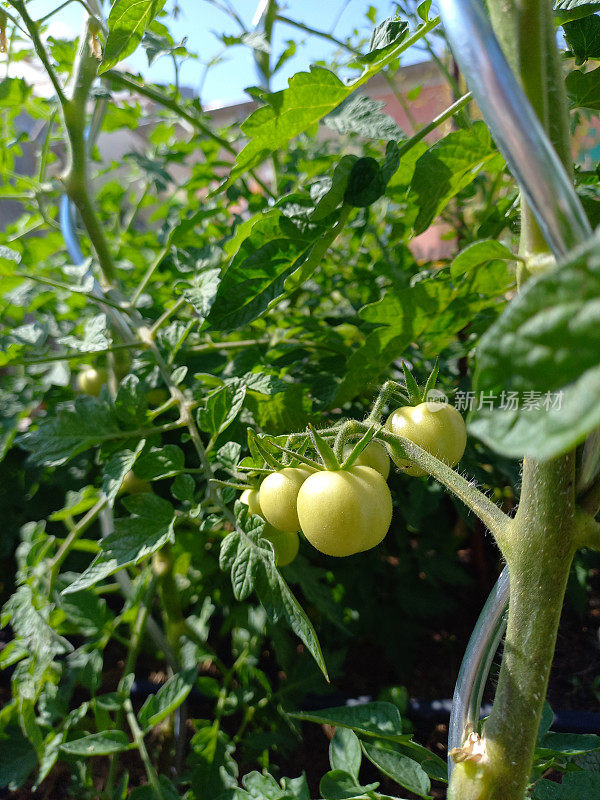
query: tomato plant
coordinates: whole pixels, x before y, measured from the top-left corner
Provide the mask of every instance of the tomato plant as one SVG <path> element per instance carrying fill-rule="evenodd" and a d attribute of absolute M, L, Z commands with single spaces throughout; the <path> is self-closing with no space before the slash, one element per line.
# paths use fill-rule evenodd
<path fill-rule="evenodd" d="M 21 797 L 186 800 L 251 800 L 445 795 L 446 762 L 411 738 L 409 697 L 424 689 L 450 697 L 447 664 L 456 664 L 501 555 L 511 575 L 508 625 L 493 707 L 486 724 L 461 729 L 448 796 L 456 800 L 591 796 L 600 789 L 586 756 L 600 749 L 597 738 L 556 739 L 544 701 L 565 594 L 585 612 L 599 562 L 597 263 L 600 194 L 593 146 L 574 168 L 570 154 L 592 137 L 598 102 L 597 6 L 586 2 L 487 3 L 492 24 L 533 108 L 498 119 L 495 74 L 509 87 L 506 68 L 474 70 L 469 60 L 459 81 L 429 4 L 377 10 L 366 2 L 343 37 L 268 0 L 251 26 L 241 5 L 213 3 L 228 20 L 209 70 L 243 47 L 256 65 L 258 86 L 247 89 L 252 110 L 240 126 L 235 113 L 209 115 L 206 99 L 180 86 L 181 66 L 194 55 L 168 29 L 180 7 L 150 0 L 85 1 L 83 30 L 77 42 L 60 39 L 48 27 L 68 2 L 43 12 L 34 0 L 1 0 L 0 162 L 4 181 L 0 197 L 0 368 L 1 640 L 0 785 Z M 173 83 L 162 86 L 130 71 L 126 59 L 136 50 L 173 65 Z M 318 64 L 281 80 L 306 36 L 324 50 Z M 480 38 L 469 35 L 458 49 L 450 17 L 445 27 L 458 62 Z M 320 774 L 324 741 L 309 725 L 333 729 L 326 774 Z M 415 45 L 433 60 L 399 72 Z M 556 25 L 563 28 L 565 47 L 556 49 Z"/>

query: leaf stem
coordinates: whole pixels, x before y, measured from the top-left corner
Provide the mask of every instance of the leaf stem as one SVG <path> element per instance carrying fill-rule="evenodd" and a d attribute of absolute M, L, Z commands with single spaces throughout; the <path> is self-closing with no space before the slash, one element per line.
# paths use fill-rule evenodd
<path fill-rule="evenodd" d="M 401 158 L 404 155 L 419 142 L 447 120 L 453 116 L 472 101 L 473 97 L 470 91 L 456 101 L 411 137 L 404 142 L 399 147 L 399 154 Z"/>

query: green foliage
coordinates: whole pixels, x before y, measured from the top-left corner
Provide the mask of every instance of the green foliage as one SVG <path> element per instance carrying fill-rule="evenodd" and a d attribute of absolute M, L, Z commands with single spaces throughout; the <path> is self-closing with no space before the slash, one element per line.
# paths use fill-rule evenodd
<path fill-rule="evenodd" d="M 580 442 L 600 424 L 600 411 L 594 399 L 598 391 L 597 338 L 597 301 L 600 285 L 597 237 L 557 268 L 532 280 L 485 335 L 480 343 L 476 390 L 500 397 L 502 392 L 515 392 L 520 402 L 513 408 L 495 408 L 491 413 L 489 406 L 476 410 L 471 423 L 472 432 L 500 452 L 513 457 L 525 455 L 546 459 L 565 452 Z"/>
<path fill-rule="evenodd" d="M 165 5 L 165 0 L 122 0 L 116 0 L 111 9 L 108 21 L 109 32 L 104 49 L 102 65 L 98 71 L 101 73 L 111 68 L 124 59 L 136 49 L 149 25 Z"/>
<path fill-rule="evenodd" d="M 405 710 L 413 664 L 428 629 L 449 630 L 474 588 L 456 553 L 468 546 L 474 521 L 446 497 L 439 483 L 391 474 L 395 516 L 386 541 L 370 552 L 333 562 L 301 537 L 299 557 L 280 571 L 260 519 L 238 503 L 240 489 L 256 487 L 268 466 L 338 454 L 340 423 L 368 416 L 380 382 L 402 378 L 413 394 L 418 376 L 433 375 L 446 395 L 469 390 L 477 351 L 479 388 L 565 389 L 561 419 L 543 411 L 511 417 L 479 411 L 472 429 L 496 451 L 471 441 L 463 462 L 475 481 L 496 498 L 514 496 L 519 468 L 497 454 L 554 454 L 578 443 L 597 425 L 597 256 L 592 245 L 557 271 L 536 279 L 503 311 L 514 285 L 518 193 L 484 123 L 463 112 L 452 130 L 408 136 L 379 102 L 357 92 L 378 74 L 393 82 L 402 54 L 437 28 L 426 1 L 410 19 L 386 20 L 375 27 L 369 48 L 354 35 L 344 45 L 344 66 L 319 64 L 292 77 L 284 91 L 250 90 L 260 105 L 244 123 L 218 131 L 198 98 L 186 99 L 178 86 L 154 86 L 115 67 L 142 44 L 150 63 L 166 53 L 177 66 L 192 54 L 171 36 L 161 0 L 117 0 L 111 7 L 106 37 L 92 20 L 89 56 L 75 63 L 77 43 L 47 39 L 50 63 L 62 86 L 108 100 L 101 129 L 126 143 L 117 165 L 80 142 L 85 97 L 75 119 L 21 78 L 7 77 L 0 83 L 0 156 L 8 221 L 0 236 L 0 474 L 3 708 L 0 712 L 0 787 L 57 786 L 66 798 L 223 800 L 311 800 L 310 786 L 319 787 L 322 800 L 388 799 L 373 774 L 425 799 L 446 776 L 443 759 L 413 740 Z M 563 797 L 571 785 L 591 798 L 596 787 L 574 760 L 597 752 L 596 737 L 572 738 L 543 731 L 535 764 L 568 769 L 561 786 L 537 779 L 532 797 Z M 597 57 L 595 5 L 571 2 L 557 6 L 577 65 Z M 262 32 L 228 32 L 219 39 L 227 47 L 251 47 L 266 83 L 297 49 L 291 39 L 278 56 L 267 24 Z M 328 773 L 315 775 L 319 760 L 302 750 L 302 721 L 333 726 Z M 79 205 L 75 231 L 84 256 L 76 265 L 57 223 L 66 184 Z M 574 107 L 598 111 L 596 71 L 573 71 L 565 82 Z M 296 709 L 332 705 L 338 692 L 356 694 L 361 681 L 378 701 L 302 713 Z M 88 366 L 108 377 L 97 398 L 76 389 L 78 372 Z M 7 55 L 14 63 L 37 58 L 33 42 L 17 29 Z M 597 206 L 596 175 L 586 168 L 578 187 L 593 220 Z M 71 165 L 94 201 L 59 179 Z M 422 257 L 415 236 L 428 231 L 439 249 Z M 380 674 L 409 686 L 378 695 Z M 453 238 L 452 257 L 438 256 L 442 237 Z"/>

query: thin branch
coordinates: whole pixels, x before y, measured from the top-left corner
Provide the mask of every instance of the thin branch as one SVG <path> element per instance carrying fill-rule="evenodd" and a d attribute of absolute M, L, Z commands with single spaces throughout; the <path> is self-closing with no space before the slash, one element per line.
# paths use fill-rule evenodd
<path fill-rule="evenodd" d="M 9 0 L 10 3 L 20 15 L 32 40 L 35 50 L 43 65 L 54 88 L 61 105 L 65 103 L 67 99 L 62 86 L 52 65 L 48 54 L 39 34 L 39 32 L 36 22 L 29 15 L 24 0 Z"/>
<path fill-rule="evenodd" d="M 414 135 L 401 144 L 399 148 L 399 153 L 401 157 L 434 130 L 472 101 L 472 94 L 468 92 L 446 109 L 427 125 L 422 128 Z"/>

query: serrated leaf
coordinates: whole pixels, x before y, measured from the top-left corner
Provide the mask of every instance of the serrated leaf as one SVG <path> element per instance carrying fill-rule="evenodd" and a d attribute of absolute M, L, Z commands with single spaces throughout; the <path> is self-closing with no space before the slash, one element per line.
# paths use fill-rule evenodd
<path fill-rule="evenodd" d="M 30 586 L 22 584 L 3 606 L 0 621 L 0 627 L 4 626 L 10 622 L 14 635 L 20 639 L 28 649 L 30 653 L 37 653 L 51 662 L 53 655 L 67 653 L 73 650 L 73 646 L 50 626 L 48 619 L 50 608 L 46 606 L 38 608 Z"/>
<path fill-rule="evenodd" d="M 87 397 L 79 397 L 74 402 L 73 408 L 58 409 L 55 416 L 50 416 L 41 420 L 37 429 L 17 437 L 17 442 L 31 453 L 31 460 L 37 464 L 51 466 L 61 465 L 76 455 L 104 441 L 115 437 L 120 431 L 117 419 L 113 409 L 107 402 Z"/>
<path fill-rule="evenodd" d="M 430 780 L 427 774 L 417 762 L 389 747 L 363 742 L 362 747 L 363 751 L 369 760 L 382 772 L 403 787 L 427 800 L 431 797 L 429 793 L 431 786 Z"/>
<path fill-rule="evenodd" d="M 298 269 L 306 259 L 311 246 L 317 238 L 319 230 L 302 230 L 278 209 L 272 209 L 257 220 L 247 238 L 242 241 L 230 265 L 221 280 L 216 297 L 207 319 L 214 330 L 232 330 L 243 326 L 258 317 L 284 294 L 285 279 Z"/>
<path fill-rule="evenodd" d="M 137 715 L 142 730 L 147 731 L 156 726 L 184 702 L 192 688 L 197 676 L 197 667 L 173 675 L 158 691 L 155 695 L 149 695 Z"/>
<path fill-rule="evenodd" d="M 407 137 L 394 119 L 381 111 L 386 105 L 384 101 L 375 100 L 360 94 L 356 94 L 345 101 L 336 109 L 324 118 L 323 123 L 329 128 L 341 134 L 355 134 L 370 139 L 386 141 L 392 139 L 400 141 Z"/>
<path fill-rule="evenodd" d="M 405 289 L 389 289 L 381 300 L 366 306 L 359 312 L 362 319 L 376 327 L 367 337 L 363 345 L 352 354 L 347 363 L 347 372 L 337 391 L 332 407 L 345 403 L 363 390 L 366 383 L 375 380 L 401 355 L 411 342 L 427 343 L 433 354 L 438 354 L 479 310 L 496 303 L 501 284 L 495 284 L 495 275 L 485 293 L 479 291 L 477 272 L 458 287 L 453 285 L 448 274 L 438 273 L 433 280 L 425 280 Z"/>
<path fill-rule="evenodd" d="M 227 535 L 221 544 L 220 559 L 220 568 L 225 571 L 230 571 L 233 589 L 237 599 L 244 599 L 254 590 L 273 624 L 284 618 L 292 630 L 303 641 L 327 679 L 326 667 L 319 641 L 313 627 L 274 564 L 274 554 L 269 544 L 259 538 L 263 524 L 259 517 L 252 517 L 246 523 L 249 533 L 238 530 Z"/>
<path fill-rule="evenodd" d="M 206 319 L 216 298 L 219 285 L 221 278 L 221 269 L 210 269 L 200 273 L 195 277 L 194 284 L 191 288 L 185 289 L 183 293 L 184 298 L 191 304 L 198 313 L 201 323 Z"/>
<path fill-rule="evenodd" d="M 115 401 L 115 411 L 120 421 L 127 425 L 134 427 L 142 427 L 146 419 L 146 413 L 148 408 L 147 393 L 143 389 L 137 376 L 130 374 L 124 378 L 119 387 Z"/>
<path fill-rule="evenodd" d="M 242 378 L 242 380 L 248 390 L 270 396 L 284 391 L 288 388 L 289 384 L 282 380 L 277 376 L 261 372 L 248 372 Z"/>
<path fill-rule="evenodd" d="M 102 488 L 108 499 L 110 504 L 112 505 L 117 496 L 125 476 L 133 467 L 140 453 L 145 445 L 145 440 L 143 439 L 137 443 L 135 450 L 124 449 L 114 453 L 104 467 Z"/>
<path fill-rule="evenodd" d="M 93 352 L 106 349 L 110 344 L 110 340 L 107 335 L 108 327 L 108 322 L 106 314 L 100 314 L 86 320 L 84 327 L 84 332 L 83 339 L 70 335 L 60 338 L 58 341 L 69 349 L 76 350 L 82 352 Z"/>
<path fill-rule="evenodd" d="M 159 448 L 153 448 L 139 457 L 135 465 L 135 473 L 139 478 L 150 481 L 163 478 L 174 472 L 179 472 L 183 470 L 185 465 L 185 459 L 183 451 L 176 445 L 170 443 Z"/>
<path fill-rule="evenodd" d="M 454 259 L 451 266 L 451 274 L 454 279 L 476 268 L 484 266 L 495 260 L 499 259 L 509 261 L 515 260 L 515 257 L 510 249 L 496 240 L 481 240 L 473 243 L 464 248 Z"/>
<path fill-rule="evenodd" d="M 552 458 L 573 448 L 600 425 L 600 406 L 597 401 L 600 390 L 600 368 L 597 363 L 600 344 L 600 236 L 596 233 L 585 246 L 577 250 L 557 268 L 530 280 L 481 339 L 478 351 L 478 364 L 474 386 L 475 394 L 483 393 L 489 401 L 472 411 L 470 431 L 497 451 L 510 457 L 532 456 L 542 460 Z M 513 391 L 517 401 L 502 407 L 501 399 Z"/>
<path fill-rule="evenodd" d="M 205 407 L 198 410 L 198 422 L 202 430 L 208 432 L 214 437 L 225 431 L 238 415 L 244 403 L 246 387 L 239 379 L 212 392 L 206 399 Z"/>
<path fill-rule="evenodd" d="M 348 84 L 344 84 L 334 73 L 321 67 L 312 66 L 310 72 L 298 72 L 291 78 L 287 89 L 264 97 L 267 105 L 256 110 L 241 126 L 242 133 L 248 137 L 249 141 L 239 155 L 227 181 L 221 188 L 225 189 L 238 177 L 262 162 L 274 151 L 283 147 L 293 138 L 309 128 L 333 110 L 356 89 L 363 85 L 403 51 L 408 27 L 405 23 L 396 24 L 381 32 L 380 43 L 373 52 L 362 59 L 365 64 L 365 69 L 360 77 Z"/>
<path fill-rule="evenodd" d="M 314 712 L 297 712 L 288 714 L 293 718 L 324 724 L 349 728 L 359 733 L 379 738 L 402 742 L 409 740 L 410 736 L 402 733 L 402 721 L 398 708 L 389 702 L 376 701 L 369 703 L 325 709 Z"/>
<path fill-rule="evenodd" d="M 98 502 L 100 495 L 99 491 L 94 487 L 90 486 L 86 486 L 78 492 L 68 491 L 65 503 L 62 509 L 52 513 L 48 518 L 53 521 L 61 521 L 74 516 L 84 513 L 90 509 Z"/>
<path fill-rule="evenodd" d="M 414 194 L 418 208 L 418 214 L 414 224 L 415 235 L 424 232 L 455 195 L 471 183 L 482 170 L 495 158 L 502 161 L 492 144 L 490 134 L 484 122 L 477 121 L 471 127 L 453 132 L 431 146 L 417 161 L 411 183 L 410 191 Z"/>
<path fill-rule="evenodd" d="M 71 741 L 62 743 L 60 747 L 61 751 L 69 755 L 79 757 L 101 756 L 121 752 L 130 748 L 130 741 L 124 731 L 105 731 L 88 735 Z"/>
<path fill-rule="evenodd" d="M 569 73 L 566 78 L 566 90 L 572 105 L 576 107 L 588 109 L 597 111 L 600 110 L 600 66 L 594 70 L 587 72 L 583 72 L 579 70 L 575 70 Z"/>
<path fill-rule="evenodd" d="M 98 71 L 101 74 L 114 66 L 133 52 L 139 44 L 146 30 L 152 21 L 165 5 L 166 0 L 116 0 L 111 9 L 108 21 L 109 32 L 104 51 L 102 63 Z"/>
<path fill-rule="evenodd" d="M 173 531 L 174 509 L 169 502 L 151 494 L 129 496 L 123 501 L 127 508 L 139 516 L 117 519 L 114 523 L 114 531 L 101 541 L 101 551 L 87 569 L 72 583 L 63 590 L 62 594 L 68 594 L 88 587 L 128 566 L 135 564 L 160 548 L 167 542 L 173 542 Z"/>
<path fill-rule="evenodd" d="M 600 58 L 600 18 L 595 14 L 591 14 L 579 19 L 563 24 L 566 42 L 574 58 L 577 65 L 583 64 L 589 59 L 596 59 Z"/>
<path fill-rule="evenodd" d="M 594 13 L 600 9 L 600 4 L 595 0 L 556 0 L 553 4 L 554 11 L 559 23 L 580 18 Z"/>

